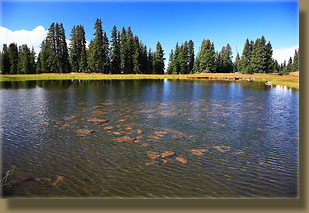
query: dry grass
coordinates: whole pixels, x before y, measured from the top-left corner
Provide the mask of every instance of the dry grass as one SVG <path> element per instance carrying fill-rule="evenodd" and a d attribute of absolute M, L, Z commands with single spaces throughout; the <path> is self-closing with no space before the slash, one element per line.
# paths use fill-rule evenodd
<path fill-rule="evenodd" d="M 210 73 L 196 74 L 174 75 L 170 75 L 140 74 L 107 74 L 91 73 L 93 74 L 79 73 L 55 74 L 54 73 L 48 74 L 42 74 L 20 75 L 0 75 L 0 81 L 14 81 L 37 80 L 68 80 L 72 79 L 87 80 L 117 80 L 140 79 L 197 79 L 220 80 L 245 80 L 248 78 L 254 78 L 255 81 L 262 81 L 264 82 L 269 81 L 276 85 L 281 85 L 299 89 L 299 79 L 298 72 L 290 73 L 290 75 L 280 76 L 276 74 L 251 74 L 229 73 Z"/>

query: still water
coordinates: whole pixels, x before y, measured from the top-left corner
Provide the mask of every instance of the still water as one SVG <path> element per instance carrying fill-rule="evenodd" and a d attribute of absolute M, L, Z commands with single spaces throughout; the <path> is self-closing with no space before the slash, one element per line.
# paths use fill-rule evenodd
<path fill-rule="evenodd" d="M 262 83 L 252 82 L 242 82 L 175 80 L 126 80 L 74 81 L 59 81 L 0 82 L 1 104 L 2 174 L 8 171 L 12 166 L 16 166 L 16 171 L 9 178 L 10 184 L 5 189 L 3 196 L 24 197 L 95 197 L 114 198 L 118 197 L 193 198 L 257 198 L 294 198 L 298 196 L 299 92 L 282 86 L 266 86 Z"/>

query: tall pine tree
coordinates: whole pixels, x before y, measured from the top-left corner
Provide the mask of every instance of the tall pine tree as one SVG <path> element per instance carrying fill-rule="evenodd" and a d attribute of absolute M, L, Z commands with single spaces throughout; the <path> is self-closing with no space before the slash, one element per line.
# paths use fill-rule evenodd
<path fill-rule="evenodd" d="M 214 45 L 215 44 L 211 43 L 209 39 L 205 40 L 205 38 L 202 42 L 201 49 L 199 55 L 199 71 L 204 73 L 215 72 L 216 70 L 215 54 Z"/>
<path fill-rule="evenodd" d="M 188 56 L 189 54 L 188 69 L 189 73 L 192 73 L 193 72 L 194 60 L 194 44 L 192 40 L 189 40 L 188 45 Z"/>
<path fill-rule="evenodd" d="M 105 54 L 103 47 L 103 34 L 102 23 L 101 19 L 97 19 L 94 28 L 95 30 L 93 44 L 91 47 L 92 54 L 91 55 L 93 58 L 93 66 L 92 68 L 94 72 L 98 72 L 102 73 L 104 72 Z"/>
<path fill-rule="evenodd" d="M 3 44 L 2 52 L 1 57 L 1 73 L 4 74 L 9 74 L 10 72 L 10 63 L 8 51 L 7 44 Z"/>
<path fill-rule="evenodd" d="M 105 74 L 109 74 L 110 72 L 110 53 L 109 42 L 108 38 L 106 34 L 106 33 L 105 31 L 103 38 L 103 54 L 104 68 L 103 70 Z"/>
<path fill-rule="evenodd" d="M 121 70 L 123 74 L 127 74 L 129 73 L 129 69 L 128 65 L 129 61 L 128 53 L 127 40 L 127 33 L 124 27 L 123 27 L 121 32 L 120 41 L 120 46 L 121 64 Z"/>
<path fill-rule="evenodd" d="M 293 72 L 298 71 L 299 71 L 299 56 L 298 49 L 296 49 L 294 55 L 293 60 L 292 71 L 295 71 Z"/>
<path fill-rule="evenodd" d="M 119 74 L 121 71 L 121 63 L 120 46 L 120 36 L 119 31 L 118 31 L 116 26 L 114 25 L 111 35 L 111 72 L 114 74 Z"/>
<path fill-rule="evenodd" d="M 233 72 L 235 73 L 236 72 L 240 72 L 240 58 L 239 53 L 237 53 L 234 63 Z"/>
<path fill-rule="evenodd" d="M 240 66 L 240 70 L 242 73 L 246 73 L 246 71 L 248 71 L 247 67 L 249 66 L 251 57 L 252 49 L 252 42 L 249 43 L 249 42 L 248 38 L 247 38 L 245 43 L 241 58 L 239 62 Z"/>
<path fill-rule="evenodd" d="M 8 52 L 8 56 L 10 67 L 10 74 L 17 74 L 18 68 L 18 50 L 17 45 L 16 43 L 12 43 L 9 45 Z"/>
<path fill-rule="evenodd" d="M 154 74 L 164 74 L 164 62 L 165 58 L 164 57 L 164 53 L 161 45 L 159 41 L 156 46 L 156 50 L 154 60 Z"/>

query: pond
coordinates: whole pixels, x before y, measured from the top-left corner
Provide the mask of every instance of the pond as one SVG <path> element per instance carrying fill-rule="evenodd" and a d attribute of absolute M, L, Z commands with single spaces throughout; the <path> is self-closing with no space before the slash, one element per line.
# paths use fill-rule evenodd
<path fill-rule="evenodd" d="M 91 81 L 72 80 L 59 81 L 48 81 L 0 82 L 1 109 L 2 175 L 14 165 L 16 169 L 10 177 L 3 193 L 4 197 L 90 197 L 117 198 L 121 197 L 146 198 L 293 198 L 298 197 L 298 154 L 299 132 L 299 91 L 281 86 L 267 86 L 262 83 L 242 81 L 231 82 L 223 81 L 193 80 L 102 80 Z"/>

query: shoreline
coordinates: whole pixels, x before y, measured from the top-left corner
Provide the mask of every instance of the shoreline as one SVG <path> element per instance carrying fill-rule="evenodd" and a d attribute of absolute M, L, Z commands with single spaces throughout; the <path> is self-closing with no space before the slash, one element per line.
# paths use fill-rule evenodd
<path fill-rule="evenodd" d="M 213 73 L 191 74 L 126 74 L 112 74 L 90 73 L 70 73 L 60 74 L 56 73 L 36 74 L 30 74 L 8 75 L 0 75 L 0 81 L 19 81 L 42 80 L 69 80 L 73 79 L 78 80 L 122 80 L 155 79 L 176 79 L 199 80 L 213 80 L 236 81 L 240 81 L 250 79 L 253 81 L 265 82 L 269 81 L 274 85 L 278 85 L 287 86 L 292 88 L 299 89 L 299 79 L 298 72 L 294 72 L 289 75 L 285 75 L 281 76 L 277 74 L 252 74 L 230 73 Z"/>

